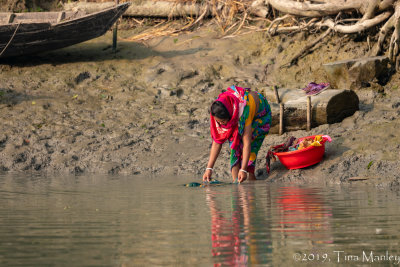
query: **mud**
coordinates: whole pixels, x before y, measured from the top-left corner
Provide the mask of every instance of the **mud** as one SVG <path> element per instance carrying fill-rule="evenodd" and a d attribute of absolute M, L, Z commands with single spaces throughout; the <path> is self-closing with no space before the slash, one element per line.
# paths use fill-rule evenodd
<path fill-rule="evenodd" d="M 32 12 L 51 11 L 58 10 L 62 10 L 62 3 L 67 1 L 59 0 L 61 1 L 47 0 L 2 0 L 0 3 L 0 12 L 28 12 L 28 11 Z"/>
<path fill-rule="evenodd" d="M 57 51 L 22 58 L 2 60 L 0 66 L 0 171 L 5 172 L 17 172 L 45 174 L 53 173 L 102 173 L 154 175 L 192 175 L 194 179 L 200 179 L 206 166 L 211 140 L 209 130 L 209 105 L 222 90 L 233 84 L 258 90 L 271 86 L 299 89 L 312 81 L 324 83 L 327 79 L 322 67 L 324 63 L 362 56 L 368 49 L 367 42 L 335 37 L 298 61 L 297 65 L 287 68 L 278 68 L 316 36 L 304 34 L 291 36 L 269 37 L 262 33 L 253 33 L 233 38 L 221 39 L 217 29 L 210 26 L 200 28 L 192 33 L 154 39 L 145 43 L 119 41 L 117 54 L 111 51 L 111 32 L 97 39 Z M 400 120 L 399 75 L 395 73 L 385 85 L 373 83 L 356 91 L 360 99 L 360 110 L 340 123 L 313 128 L 310 132 L 302 131 L 286 133 L 282 136 L 271 134 L 266 138 L 258 157 L 256 170 L 257 178 L 270 182 L 321 183 L 346 183 L 357 177 L 364 179 L 353 183 L 371 183 L 377 186 L 398 186 L 399 182 Z M 327 145 L 323 161 L 314 166 L 299 170 L 287 170 L 278 162 L 272 163 L 272 172 L 267 176 L 265 169 L 265 156 L 269 147 L 283 142 L 290 135 L 299 137 L 314 134 L 329 134 L 334 141 Z M 216 164 L 214 176 L 219 179 L 230 179 L 228 146 L 224 145 L 222 153 Z M 119 31 L 120 38 L 131 36 L 136 29 Z"/>

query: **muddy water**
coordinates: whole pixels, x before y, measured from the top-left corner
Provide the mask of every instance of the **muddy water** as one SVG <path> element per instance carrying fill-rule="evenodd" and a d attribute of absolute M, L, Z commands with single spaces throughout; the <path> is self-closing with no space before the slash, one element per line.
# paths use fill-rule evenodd
<path fill-rule="evenodd" d="M 398 224 L 400 220 L 400 197 L 398 193 L 381 189 L 346 186 L 336 187 L 303 187 L 296 185 L 270 185 L 262 181 L 238 185 L 227 185 L 201 188 L 184 187 L 180 185 L 193 181 L 192 177 L 165 177 L 161 178 L 113 176 L 39 177 L 37 176 L 0 176 L 0 266 L 209 266 L 214 264 L 244 266 L 284 266 L 302 263 L 332 265 L 351 265 L 371 263 L 382 265 L 397 264 L 400 253 Z"/>

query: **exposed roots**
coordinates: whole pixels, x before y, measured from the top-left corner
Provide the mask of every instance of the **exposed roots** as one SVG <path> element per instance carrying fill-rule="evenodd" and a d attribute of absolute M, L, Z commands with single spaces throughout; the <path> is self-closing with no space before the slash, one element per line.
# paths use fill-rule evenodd
<path fill-rule="evenodd" d="M 400 57 L 399 53 L 400 35 L 400 3 L 396 3 L 395 8 L 395 14 L 393 15 L 394 19 L 394 30 L 392 35 L 391 38 L 389 46 L 389 59 L 393 62 L 394 62 L 396 67 L 396 71 L 399 71 L 400 66 L 399 65 Z"/>
<path fill-rule="evenodd" d="M 312 33 L 324 31 L 320 37 L 305 47 L 284 66 L 290 66 L 296 63 L 298 59 L 309 52 L 330 33 L 355 34 L 362 32 L 367 35 L 367 39 L 369 50 L 368 55 L 373 56 L 387 53 L 391 61 L 396 64 L 396 68 L 400 70 L 400 0 L 324 0 L 312 1 L 290 0 L 241 0 L 206 0 L 201 13 L 197 13 L 196 17 L 187 16 L 188 23 L 179 29 L 171 28 L 172 23 L 165 23 L 156 27 L 151 31 L 129 38 L 133 41 L 141 41 L 158 36 L 175 34 L 185 31 L 189 31 L 200 25 L 205 18 L 212 16 L 212 20 L 218 27 L 222 38 L 229 38 L 254 32 L 265 32 L 269 36 L 279 34 L 291 34 L 302 31 L 307 31 Z M 254 16 L 261 16 L 261 20 L 265 21 L 264 25 L 258 23 L 254 26 Z M 377 27 L 381 27 L 375 39 L 374 37 Z M 186 1 L 178 0 L 179 4 Z M 200 5 L 195 0 L 193 4 Z M 370 42 L 377 40 L 374 44 Z"/>
<path fill-rule="evenodd" d="M 292 17 L 289 15 L 284 15 L 286 16 L 276 18 L 276 19 L 272 21 L 267 30 L 268 33 L 273 35 L 274 34 L 275 34 L 277 29 L 279 25 L 280 24 L 286 19 Z M 275 24 L 275 28 L 274 26 Z"/>
<path fill-rule="evenodd" d="M 378 15 L 373 18 L 365 20 L 361 20 L 356 23 L 352 25 L 341 25 L 337 23 L 335 23 L 332 19 L 328 19 L 319 23 L 319 26 L 326 26 L 332 29 L 337 32 L 349 34 L 353 33 L 357 33 L 366 30 L 375 26 L 383 22 L 389 18 L 392 14 L 393 13 L 389 11 Z"/>
<path fill-rule="evenodd" d="M 387 20 L 385 24 L 382 27 L 378 35 L 378 40 L 372 49 L 370 54 L 372 55 L 370 56 L 376 56 L 380 54 L 383 47 L 384 42 L 388 33 L 394 26 L 395 19 L 394 15 L 392 15 L 389 20 Z"/>
<path fill-rule="evenodd" d="M 370 50 L 369 55 L 377 55 L 382 53 L 385 46 L 386 38 L 389 32 L 393 29 L 393 32 L 387 46 L 389 59 L 396 64 L 396 70 L 400 70 L 400 1 L 392 0 L 328 0 L 315 2 L 311 1 L 277 0 L 267 0 L 271 7 L 285 14 L 280 18 L 273 20 L 268 30 L 269 34 L 285 33 L 303 30 L 311 31 L 320 29 L 329 28 L 319 38 L 305 47 L 287 63 L 280 67 L 287 67 L 296 63 L 299 58 L 310 52 L 313 47 L 327 36 L 331 31 L 346 34 L 357 34 L 361 32 L 365 32 L 371 29 L 372 34 L 374 28 L 382 24 L 384 24 L 378 34 L 378 40 Z M 280 26 L 285 19 L 293 18 L 293 16 L 312 17 L 307 24 L 290 25 Z M 371 39 L 368 35 L 367 39 L 369 48 Z M 357 17 L 357 13 L 362 15 L 362 17 Z M 341 19 L 343 13 L 345 16 Z"/>

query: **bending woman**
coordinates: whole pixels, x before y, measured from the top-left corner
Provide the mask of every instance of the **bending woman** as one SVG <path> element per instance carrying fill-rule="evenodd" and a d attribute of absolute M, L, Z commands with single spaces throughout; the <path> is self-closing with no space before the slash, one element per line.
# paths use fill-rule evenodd
<path fill-rule="evenodd" d="M 209 159 L 206 170 L 203 176 L 203 181 L 210 181 L 215 162 L 220 153 L 221 149 L 223 143 L 228 140 L 231 148 L 230 163 L 232 178 L 235 181 L 242 182 L 247 179 L 248 174 L 251 181 L 256 179 L 254 173 L 257 154 L 265 137 L 269 132 L 271 121 L 271 110 L 268 102 L 263 95 L 247 88 L 232 86 L 225 92 L 221 93 L 216 101 L 211 105 L 210 124 L 210 128 L 212 139 L 212 144 Z"/>

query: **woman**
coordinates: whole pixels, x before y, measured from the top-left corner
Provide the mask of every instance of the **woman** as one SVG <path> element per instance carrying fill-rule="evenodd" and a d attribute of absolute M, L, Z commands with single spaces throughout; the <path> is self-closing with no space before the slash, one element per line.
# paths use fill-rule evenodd
<path fill-rule="evenodd" d="M 265 97 L 261 94 L 246 88 L 232 86 L 225 92 L 221 93 L 216 101 L 211 105 L 210 124 L 211 137 L 213 138 L 209 159 L 206 170 L 203 176 L 203 181 L 210 181 L 212 175 L 213 167 L 221 149 L 222 145 L 225 141 L 229 140 L 231 151 L 230 161 L 232 177 L 235 182 L 236 179 L 240 183 L 246 180 L 249 173 L 249 180 L 255 180 L 255 165 L 257 154 L 265 137 L 269 131 L 271 122 L 271 109 Z"/>

